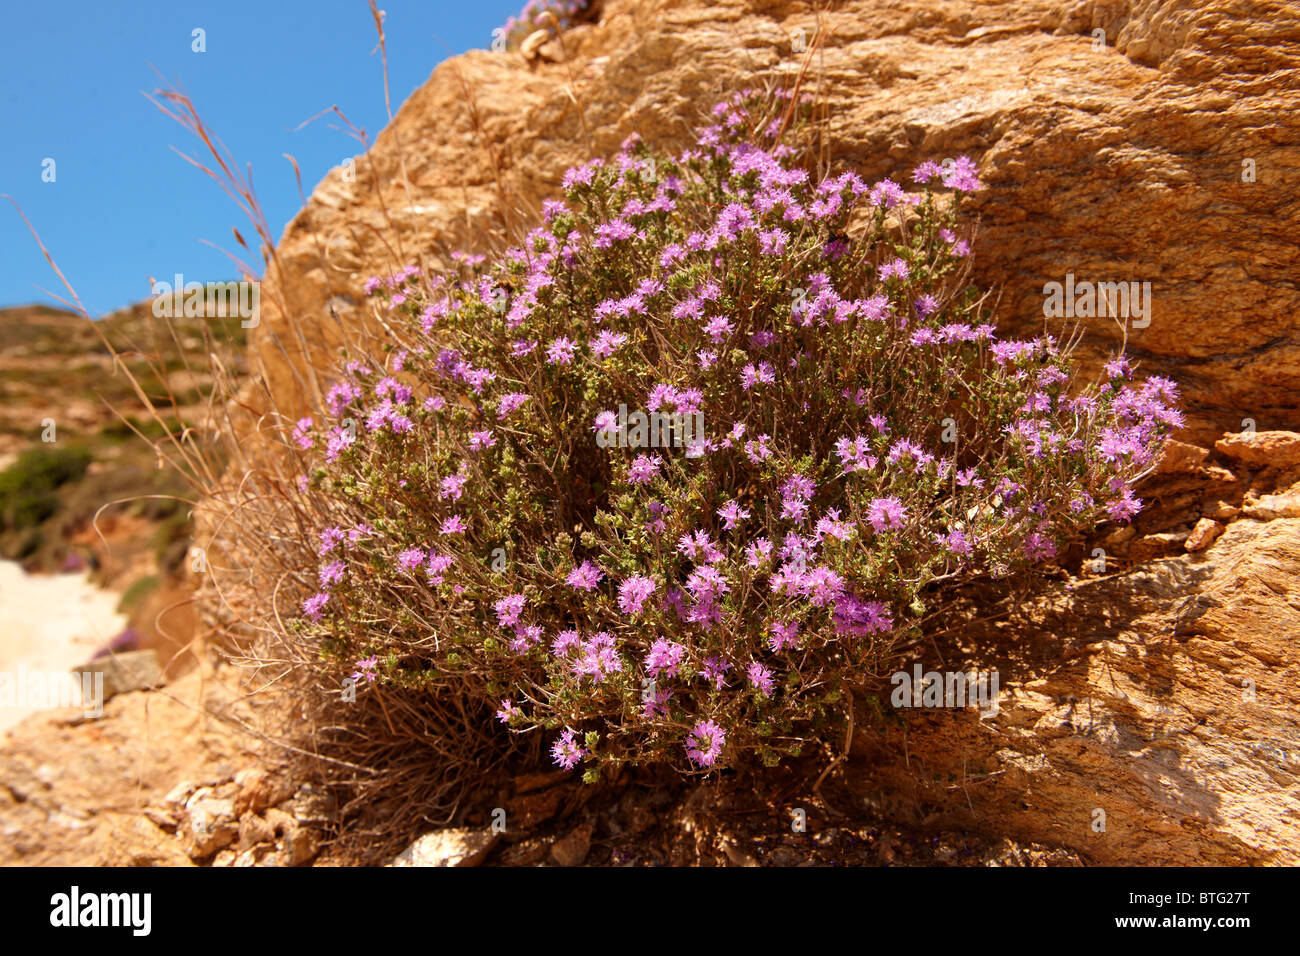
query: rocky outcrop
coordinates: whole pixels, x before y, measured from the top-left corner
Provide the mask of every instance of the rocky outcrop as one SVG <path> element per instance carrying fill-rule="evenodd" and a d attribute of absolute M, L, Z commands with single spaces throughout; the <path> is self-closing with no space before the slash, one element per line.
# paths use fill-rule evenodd
<path fill-rule="evenodd" d="M 255 336 L 269 387 L 288 415 L 320 391 L 317 376 L 339 345 L 377 332 L 360 293 L 364 279 L 409 263 L 442 261 L 454 248 L 487 253 L 557 191 L 563 170 L 637 132 L 654 145 L 682 147 L 699 113 L 732 88 L 797 76 L 828 105 L 825 146 L 830 161 L 871 177 L 904 176 L 916 162 L 964 152 L 976 158 L 987 187 L 968 208 L 980 219 L 975 282 L 1002 290 L 998 318 L 1006 333 L 1041 330 L 1047 282 L 1149 282 L 1150 311 L 1122 328 L 1113 318 L 1082 316 L 1082 354 L 1091 364 L 1126 342 L 1145 370 L 1178 380 L 1187 400 L 1188 428 L 1147 491 L 1144 520 L 1094 543 L 1112 563 L 1004 619 L 973 624 L 937 646 L 947 662 L 1000 670 L 1004 695 L 999 715 L 920 711 L 860 728 L 846 772 L 858 797 L 898 819 L 1005 834 L 1109 863 L 1298 863 L 1297 603 L 1288 594 L 1300 568 L 1300 511 L 1295 434 L 1300 383 L 1300 202 L 1300 20 L 1294 4 L 1264 0 L 1028 0 L 974 4 L 966 0 L 850 0 L 819 14 L 803 3 L 609 0 L 598 23 L 577 25 L 538 56 L 474 52 L 439 65 L 365 156 L 330 173 L 286 230 L 262 289 L 263 321 Z M 266 407 L 253 388 L 249 407 Z"/>
<path fill-rule="evenodd" d="M 1195 543 L 1182 524 L 1183 553 L 1146 562 L 1124 573 L 1088 578 L 1014 609 L 1002 619 L 964 624 L 959 639 L 943 639 L 918 658 L 926 669 L 998 672 L 1002 697 L 997 715 L 954 709 L 895 711 L 895 719 L 859 733 L 849 773 L 858 788 L 901 818 L 997 830 L 1016 839 L 1067 847 L 1100 864 L 1300 863 L 1300 607 L 1293 584 L 1300 572 L 1300 517 L 1252 514 L 1249 506 L 1210 543 Z M 1300 493 L 1300 466 L 1242 473 L 1243 500 L 1282 484 Z M 1240 463 L 1284 436 L 1227 435 L 1218 447 L 1233 449 Z M 1149 523 L 1128 551 L 1150 537 L 1179 536 L 1167 527 L 1178 515 L 1166 509 L 1165 525 Z M 1218 509 L 1222 484 L 1210 478 L 1203 486 L 1202 508 Z M 1212 474 L 1213 462 L 1191 465 L 1183 455 L 1183 470 Z"/>
<path fill-rule="evenodd" d="M 266 280 L 258 342 L 276 395 L 313 394 L 313 370 L 368 327 L 360 287 L 366 277 L 415 261 L 432 262 L 454 249 L 489 252 L 502 228 L 517 226 L 557 190 L 563 169 L 590 156 L 608 154 L 632 131 L 661 146 L 681 146 L 696 118 L 724 91 L 800 73 L 820 28 L 826 31 L 803 83 L 829 105 L 827 147 L 831 161 L 871 177 L 904 175 L 917 161 L 964 152 L 977 159 L 988 189 L 971 202 L 983 228 L 976 246 L 976 282 L 1002 288 L 999 318 L 1005 330 L 1040 330 L 1047 282 L 1150 282 L 1150 320 L 1133 318 L 1127 344 L 1146 369 L 1180 381 L 1190 406 L 1188 440 L 1206 445 L 1225 430 L 1294 428 L 1300 379 L 1300 253 L 1293 239 L 1300 229 L 1300 13 L 1281 0 L 1026 0 L 1014 3 L 855 0 L 820 14 L 800 3 L 609 1 L 599 22 L 566 30 L 558 62 L 510 53 L 472 52 L 440 64 L 363 158 L 331 171 L 287 229 Z M 1124 337 L 1113 318 L 1084 318 L 1084 354 L 1094 359 L 1119 346 Z"/>

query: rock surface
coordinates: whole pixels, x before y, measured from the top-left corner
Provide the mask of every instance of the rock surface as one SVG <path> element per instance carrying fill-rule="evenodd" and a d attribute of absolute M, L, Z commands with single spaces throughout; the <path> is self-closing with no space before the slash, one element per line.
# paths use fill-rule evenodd
<path fill-rule="evenodd" d="M 394 859 L 391 865 L 395 867 L 468 867 L 477 866 L 497 842 L 498 837 L 487 829 L 459 828 L 450 828 L 430 832 L 421 837 Z"/>
<path fill-rule="evenodd" d="M 892 809 L 896 818 L 989 829 L 1019 840 L 1070 848 L 1096 864 L 1300 864 L 1300 607 L 1293 584 L 1300 572 L 1300 519 L 1259 513 L 1260 520 L 1242 516 L 1195 553 L 1154 560 L 1126 573 L 1075 583 L 1072 590 L 1036 600 L 1008 620 L 977 622 L 963 629 L 960 646 L 939 644 L 948 664 L 1001 675 L 1000 713 L 985 720 L 975 711 L 907 711 L 904 725 L 863 730 L 856 740 L 849 773 L 856 787 Z"/>
<path fill-rule="evenodd" d="M 983 227 L 975 248 L 976 282 L 1004 290 L 999 314 L 1004 331 L 1029 332 L 1043 327 L 1044 283 L 1083 280 L 1151 282 L 1149 326 L 1128 329 L 1128 348 L 1147 370 L 1179 380 L 1189 401 L 1189 442 L 1205 445 L 1224 430 L 1294 428 L 1300 379 L 1300 251 L 1293 239 L 1300 230 L 1300 11 L 1282 0 L 1025 0 L 976 4 L 965 0 L 850 0 L 819 16 L 802 3 L 609 0 L 598 23 L 578 25 L 564 33 L 565 63 L 481 50 L 441 63 L 349 175 L 342 166 L 330 172 L 286 230 L 263 289 L 263 319 L 256 338 L 273 390 L 282 397 L 314 391 L 313 374 L 338 343 L 368 327 L 361 282 L 411 262 L 444 260 L 451 249 L 487 252 L 501 226 L 515 227 L 557 192 L 564 169 L 590 156 L 609 154 L 632 131 L 656 145 L 680 149 L 695 119 L 725 91 L 799 73 L 820 27 L 827 35 L 804 83 L 829 103 L 829 158 L 870 177 L 903 176 L 919 161 L 967 152 L 977 160 L 988 188 L 971 201 Z M 1124 335 L 1111 318 L 1084 318 L 1083 355 L 1093 361 L 1120 345 Z"/>

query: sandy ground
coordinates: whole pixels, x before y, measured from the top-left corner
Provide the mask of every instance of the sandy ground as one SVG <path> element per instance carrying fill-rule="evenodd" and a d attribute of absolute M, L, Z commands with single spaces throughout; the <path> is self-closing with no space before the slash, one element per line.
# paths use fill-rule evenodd
<path fill-rule="evenodd" d="M 40 698 L 31 691 L 31 680 L 57 681 L 71 668 L 88 660 L 94 652 L 126 628 L 126 618 L 115 611 L 120 596 L 91 585 L 86 574 L 28 575 L 14 562 L 0 560 L 0 735 L 31 713 L 45 708 L 30 705 Z M 3 687 L 7 675 L 9 688 Z"/>

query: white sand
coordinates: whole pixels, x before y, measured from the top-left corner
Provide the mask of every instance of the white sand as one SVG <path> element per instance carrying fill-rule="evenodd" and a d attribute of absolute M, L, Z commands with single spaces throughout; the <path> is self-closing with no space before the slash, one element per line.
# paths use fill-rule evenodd
<path fill-rule="evenodd" d="M 120 595 L 94 587 L 86 574 L 28 575 L 14 562 L 0 560 L 0 673 L 10 674 L 13 688 L 21 674 L 30 681 L 32 674 L 63 675 L 72 667 L 86 662 L 94 652 L 126 628 L 127 619 L 115 611 Z M 27 705 L 21 690 L 13 696 L 18 705 L 0 699 L 0 734 L 36 709 Z"/>

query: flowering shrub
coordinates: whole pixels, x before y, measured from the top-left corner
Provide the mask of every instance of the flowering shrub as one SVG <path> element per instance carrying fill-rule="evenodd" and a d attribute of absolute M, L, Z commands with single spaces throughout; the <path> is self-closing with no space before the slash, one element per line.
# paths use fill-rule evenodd
<path fill-rule="evenodd" d="M 310 465 L 302 487 L 332 522 L 317 529 L 319 565 L 302 577 L 296 636 L 370 692 L 453 695 L 494 708 L 503 734 L 541 731 L 556 764 L 594 774 L 604 762 L 664 761 L 689 771 L 718 767 L 750 754 L 771 764 L 814 740 L 829 740 L 850 692 L 901 637 L 909 636 L 947 583 L 982 574 L 1001 576 L 1052 559 L 1067 537 L 1108 518 L 1125 522 L 1142 507 L 1130 485 L 1157 462 L 1163 435 L 1180 424 L 1171 381 L 1133 382 L 1126 359 L 1114 358 L 1102 383 L 1077 383 L 1068 351 L 1053 337 L 999 341 L 976 291 L 965 286 L 971 248 L 957 221 L 956 198 L 981 187 L 970 159 L 921 164 L 909 189 L 889 179 L 871 185 L 850 171 L 819 178 L 795 147 L 799 111 L 789 97 L 743 94 L 722 102 L 690 150 L 656 158 L 633 136 L 609 162 L 596 159 L 564 174 L 565 199 L 545 202 L 542 223 L 498 261 L 460 255 L 449 275 L 424 275 L 413 266 L 366 284 L 393 337 L 383 358 L 349 361 L 318 417 L 298 422 L 291 439 Z M 682 448 L 606 441 L 620 405 L 701 418 L 705 429 Z"/>

